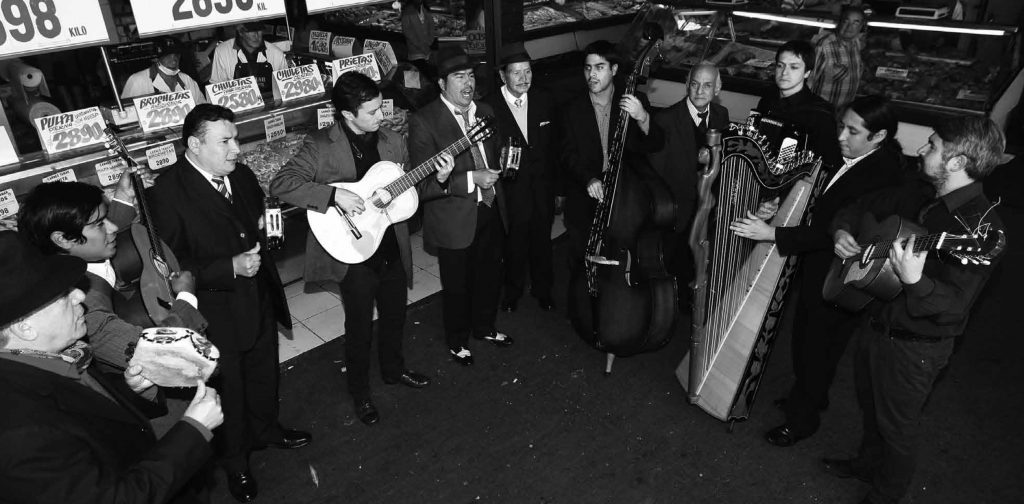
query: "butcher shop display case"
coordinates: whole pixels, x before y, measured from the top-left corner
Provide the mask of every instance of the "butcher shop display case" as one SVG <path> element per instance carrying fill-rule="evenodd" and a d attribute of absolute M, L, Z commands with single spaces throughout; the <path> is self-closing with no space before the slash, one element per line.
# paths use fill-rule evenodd
<path fill-rule="evenodd" d="M 1017 27 L 991 24 L 967 23 L 938 19 L 899 18 L 871 13 L 864 38 L 863 71 L 858 95 L 879 94 L 893 99 L 905 121 L 927 125 L 943 117 L 968 114 L 988 114 L 1020 71 L 1020 41 Z M 778 47 L 789 40 L 800 39 L 814 43 L 834 27 L 835 17 L 829 12 L 800 11 L 796 13 L 760 8 L 755 2 L 729 7 L 685 0 L 651 5 L 637 16 L 622 43 L 627 53 L 635 54 L 639 49 L 643 23 L 654 22 L 661 26 L 665 34 L 660 67 L 654 73 L 655 78 L 684 83 L 689 67 L 704 59 L 716 63 L 722 71 L 724 90 L 759 96 L 772 92 L 774 55 Z"/>

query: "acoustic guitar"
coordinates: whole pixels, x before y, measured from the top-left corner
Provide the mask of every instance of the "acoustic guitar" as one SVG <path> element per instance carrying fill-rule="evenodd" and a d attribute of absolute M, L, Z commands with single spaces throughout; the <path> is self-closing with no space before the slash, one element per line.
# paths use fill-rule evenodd
<path fill-rule="evenodd" d="M 119 233 L 117 252 L 111 262 L 120 279 L 128 283 L 138 282 L 138 294 L 142 301 L 146 313 L 155 324 L 159 324 L 168 316 L 175 298 L 171 285 L 172 274 L 180 271 L 180 267 L 172 252 L 158 236 L 144 194 L 145 187 L 141 176 L 138 172 L 138 164 L 130 155 L 124 145 L 111 128 L 107 126 L 105 133 L 107 137 L 105 144 L 110 152 L 118 156 L 127 163 L 128 169 L 121 175 L 131 177 L 131 183 L 137 203 L 138 220 L 133 222 L 126 232 Z M 129 242 L 121 237 L 131 237 Z"/>
<path fill-rule="evenodd" d="M 824 299 L 850 311 L 859 311 L 875 299 L 890 300 L 896 297 L 902 289 L 902 284 L 888 259 L 893 244 L 898 242 L 905 246 L 911 235 L 916 235 L 914 252 L 931 251 L 940 251 L 964 264 L 989 265 L 994 257 L 1000 253 L 1005 246 L 1005 235 L 1001 229 L 993 233 L 985 223 L 963 234 L 943 233 L 928 234 L 922 227 L 893 215 L 880 222 L 867 213 L 862 220 L 857 242 L 863 248 L 860 256 L 847 259 L 835 259 L 825 280 L 822 293 Z"/>
<path fill-rule="evenodd" d="M 355 264 L 363 262 L 372 256 L 379 246 L 388 227 L 392 224 L 406 220 L 416 212 L 419 203 L 415 185 L 434 172 L 440 155 L 446 153 L 454 156 L 493 135 L 492 119 L 484 117 L 477 120 L 462 137 L 409 172 L 405 172 L 401 165 L 388 161 L 381 161 L 373 165 L 361 180 L 349 183 L 337 182 L 329 185 L 353 192 L 365 201 L 366 210 L 358 215 L 348 215 L 335 204 L 323 213 L 307 209 L 307 217 L 310 229 L 323 248 L 336 260 L 349 264 Z"/>

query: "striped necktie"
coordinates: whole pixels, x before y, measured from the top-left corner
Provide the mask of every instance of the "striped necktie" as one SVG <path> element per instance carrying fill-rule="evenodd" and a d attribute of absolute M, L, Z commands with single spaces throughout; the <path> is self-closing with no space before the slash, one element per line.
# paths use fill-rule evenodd
<path fill-rule="evenodd" d="M 223 177 L 218 176 L 211 179 L 215 186 L 218 191 L 223 196 L 231 203 L 233 203 L 233 198 L 230 192 L 227 187 Z"/>
<path fill-rule="evenodd" d="M 473 144 L 470 150 L 473 158 L 476 169 L 486 169 L 486 165 L 480 150 L 478 144 Z M 488 189 L 480 188 L 481 196 L 481 203 L 489 207 L 492 206 L 495 196 L 495 191 L 493 187 Z M 464 126 L 467 132 L 470 128 L 469 109 L 466 109 L 459 112 L 460 116 L 462 117 Z"/>

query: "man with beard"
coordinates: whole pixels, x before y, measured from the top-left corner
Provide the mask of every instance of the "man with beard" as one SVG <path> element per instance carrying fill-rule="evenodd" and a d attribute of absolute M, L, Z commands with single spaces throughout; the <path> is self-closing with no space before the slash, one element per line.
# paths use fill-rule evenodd
<path fill-rule="evenodd" d="M 588 93 L 577 97 L 566 104 L 561 124 L 561 158 L 564 168 L 566 200 L 565 223 L 570 242 L 570 274 L 573 279 L 583 273 L 584 256 L 593 214 L 597 204 L 604 197 L 603 174 L 608 168 L 608 146 L 616 126 L 619 109 L 627 114 L 630 122 L 627 128 L 623 166 L 628 165 L 632 157 L 659 150 L 664 142 L 661 126 L 652 122 L 645 96 L 625 95 L 613 82 L 619 70 L 619 59 L 614 44 L 601 39 L 588 45 L 584 50 L 583 74 L 587 83 Z"/>
<path fill-rule="evenodd" d="M 845 6 L 840 13 L 835 31 L 821 38 L 815 46 L 815 71 L 810 80 L 809 85 L 811 90 L 836 107 L 839 112 L 856 97 L 860 84 L 862 65 L 861 52 L 864 46 L 864 27 L 866 23 L 864 8 L 860 6 Z"/>
<path fill-rule="evenodd" d="M 457 155 L 453 172 L 447 178 L 428 177 L 419 183 L 420 198 L 423 203 L 423 237 L 425 245 L 437 249 L 442 287 L 443 321 L 449 353 L 454 361 L 464 366 L 473 365 L 474 359 L 468 345 L 469 335 L 501 347 L 511 346 L 513 339 L 495 328 L 501 284 L 501 250 L 507 226 L 504 188 L 500 185 L 499 136 L 492 136 Z M 407 169 L 413 169 L 461 138 L 481 118 L 495 116 L 489 104 L 474 101 L 475 81 L 474 64 L 461 48 L 448 48 L 438 54 L 438 84 L 442 92 L 439 98 L 419 110 L 410 119 L 409 144 L 410 163 Z"/>
<path fill-rule="evenodd" d="M 926 250 L 915 252 L 915 237 L 891 244 L 887 261 L 901 282 L 902 290 L 892 301 L 874 301 L 863 314 L 855 338 L 855 386 L 863 417 L 863 436 L 858 454 L 854 459 L 823 459 L 825 470 L 843 478 L 855 477 L 871 483 L 872 488 L 862 502 L 871 504 L 896 503 L 907 493 L 915 469 L 920 418 L 936 379 L 953 352 L 954 341 L 965 329 L 971 308 L 990 275 L 993 266 L 967 263 Z M 895 214 L 922 226 L 930 233 L 950 232 L 955 234 L 978 233 L 993 238 L 1003 233 L 1003 223 L 982 191 L 981 181 L 999 162 L 1006 142 L 998 126 L 988 118 L 973 117 L 948 120 L 938 125 L 926 144 L 918 151 L 924 183 L 871 193 L 840 211 L 833 223 L 835 254 L 844 259 L 855 258 L 862 250 L 855 237 L 862 214 L 869 212 L 880 218 Z"/>

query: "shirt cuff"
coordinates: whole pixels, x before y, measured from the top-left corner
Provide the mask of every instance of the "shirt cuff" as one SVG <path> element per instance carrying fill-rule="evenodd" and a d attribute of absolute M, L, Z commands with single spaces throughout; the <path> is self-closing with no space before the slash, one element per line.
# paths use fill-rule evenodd
<path fill-rule="evenodd" d="M 923 275 L 918 282 L 911 284 L 903 284 L 903 286 L 909 296 L 919 297 L 925 297 L 930 295 L 934 289 L 934 281 Z"/>
<path fill-rule="evenodd" d="M 213 439 L 213 435 L 212 431 L 196 420 L 190 417 L 183 416 L 181 420 L 197 429 L 206 441 L 209 442 Z"/>
<path fill-rule="evenodd" d="M 198 302 L 197 298 L 194 294 L 187 292 L 180 292 L 176 295 L 176 299 L 184 301 L 192 306 L 193 308 L 198 309 Z"/>
<path fill-rule="evenodd" d="M 473 180 L 473 171 L 468 171 L 470 172 L 466 172 L 467 180 L 467 194 L 473 194 L 476 190 L 476 186 Z"/>

